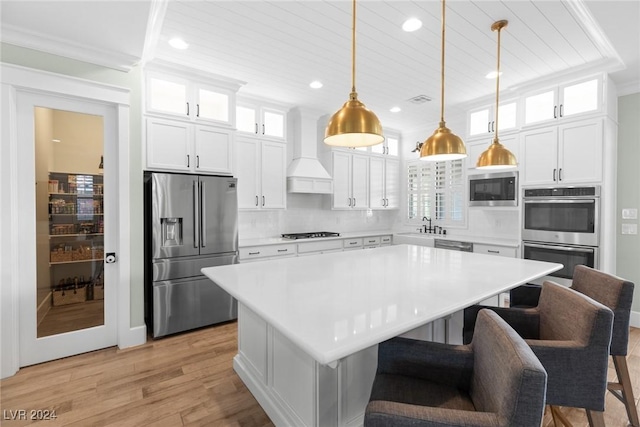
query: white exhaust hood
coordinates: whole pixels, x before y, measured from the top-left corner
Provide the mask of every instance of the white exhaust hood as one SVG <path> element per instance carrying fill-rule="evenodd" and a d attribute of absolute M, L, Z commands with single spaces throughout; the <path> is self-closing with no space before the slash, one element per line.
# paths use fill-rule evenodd
<path fill-rule="evenodd" d="M 293 159 L 287 170 L 287 184 L 288 192 L 295 193 L 331 194 L 333 190 L 333 179 L 320 162 L 318 158 L 318 121 L 320 114 L 296 107 L 289 111 L 288 120 L 290 124 L 289 133 L 293 146 Z"/>

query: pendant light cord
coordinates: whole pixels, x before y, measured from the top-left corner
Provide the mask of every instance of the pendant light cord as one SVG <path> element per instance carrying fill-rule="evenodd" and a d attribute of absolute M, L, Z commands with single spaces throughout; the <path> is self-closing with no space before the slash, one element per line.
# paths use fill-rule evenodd
<path fill-rule="evenodd" d="M 352 95 L 351 96 L 353 100 L 356 95 L 356 84 L 355 80 L 356 68 L 356 0 L 353 0 L 352 11 L 352 88 Z"/>
<path fill-rule="evenodd" d="M 440 122 L 444 124 L 444 107 L 445 103 L 444 101 L 445 91 L 444 86 L 445 88 L 445 0 L 442 0 L 442 11 L 441 34 L 441 113 Z"/>
<path fill-rule="evenodd" d="M 496 97 L 495 120 L 495 132 L 494 141 L 498 141 L 499 119 L 499 99 L 500 77 L 500 58 L 501 32 L 502 26 L 498 26 L 497 31 L 498 35 L 497 40 L 498 41 L 497 48 L 497 65 L 496 88 Z"/>

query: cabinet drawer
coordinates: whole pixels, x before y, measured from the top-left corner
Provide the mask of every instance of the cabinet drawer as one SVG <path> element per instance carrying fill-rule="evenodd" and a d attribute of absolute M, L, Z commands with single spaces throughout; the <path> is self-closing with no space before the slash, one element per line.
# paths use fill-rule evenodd
<path fill-rule="evenodd" d="M 392 236 L 390 235 L 380 236 L 380 244 L 383 245 L 391 245 L 392 241 Z"/>
<path fill-rule="evenodd" d="M 516 257 L 516 248 L 502 246 L 492 245 L 478 244 L 474 244 L 473 252 L 499 256 L 510 257 Z"/>
<path fill-rule="evenodd" d="M 363 244 L 366 246 L 372 246 L 380 245 L 381 239 L 381 237 L 379 236 L 375 236 L 373 237 L 366 237 L 362 240 L 364 240 Z"/>
<path fill-rule="evenodd" d="M 248 247 L 240 248 L 239 251 L 240 259 L 242 260 L 258 258 L 279 256 L 292 255 L 296 254 L 296 244 L 283 244 L 281 245 L 271 245 Z"/>
<path fill-rule="evenodd" d="M 352 249 L 358 249 L 362 248 L 363 243 L 363 239 L 361 238 L 355 238 L 353 239 L 345 239 L 343 242 L 343 246 L 345 250 Z"/>
<path fill-rule="evenodd" d="M 303 243 L 298 243 L 298 253 L 301 254 L 311 252 L 318 252 L 336 250 L 342 250 L 342 240 L 330 240 L 328 241 L 323 241 Z"/>

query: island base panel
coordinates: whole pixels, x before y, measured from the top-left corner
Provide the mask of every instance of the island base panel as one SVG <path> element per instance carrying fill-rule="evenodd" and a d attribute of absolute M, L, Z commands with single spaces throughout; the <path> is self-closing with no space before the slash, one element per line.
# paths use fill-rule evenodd
<path fill-rule="evenodd" d="M 278 426 L 348 426 L 362 426 L 365 411 L 377 365 L 377 346 L 370 347 L 340 360 L 335 368 L 320 364 L 244 305 L 240 304 L 238 316 L 239 351 L 234 360 L 234 369 L 274 423 Z"/>

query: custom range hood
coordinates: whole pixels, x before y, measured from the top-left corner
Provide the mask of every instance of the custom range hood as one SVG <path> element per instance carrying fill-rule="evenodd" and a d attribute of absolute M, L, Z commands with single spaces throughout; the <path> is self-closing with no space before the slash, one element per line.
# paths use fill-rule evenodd
<path fill-rule="evenodd" d="M 318 121 L 320 114 L 297 107 L 290 110 L 288 114 L 289 130 L 289 137 L 293 144 L 293 158 L 287 169 L 287 187 L 289 193 L 303 193 L 330 194 L 333 190 L 332 178 L 322 165 L 318 159 Z"/>

